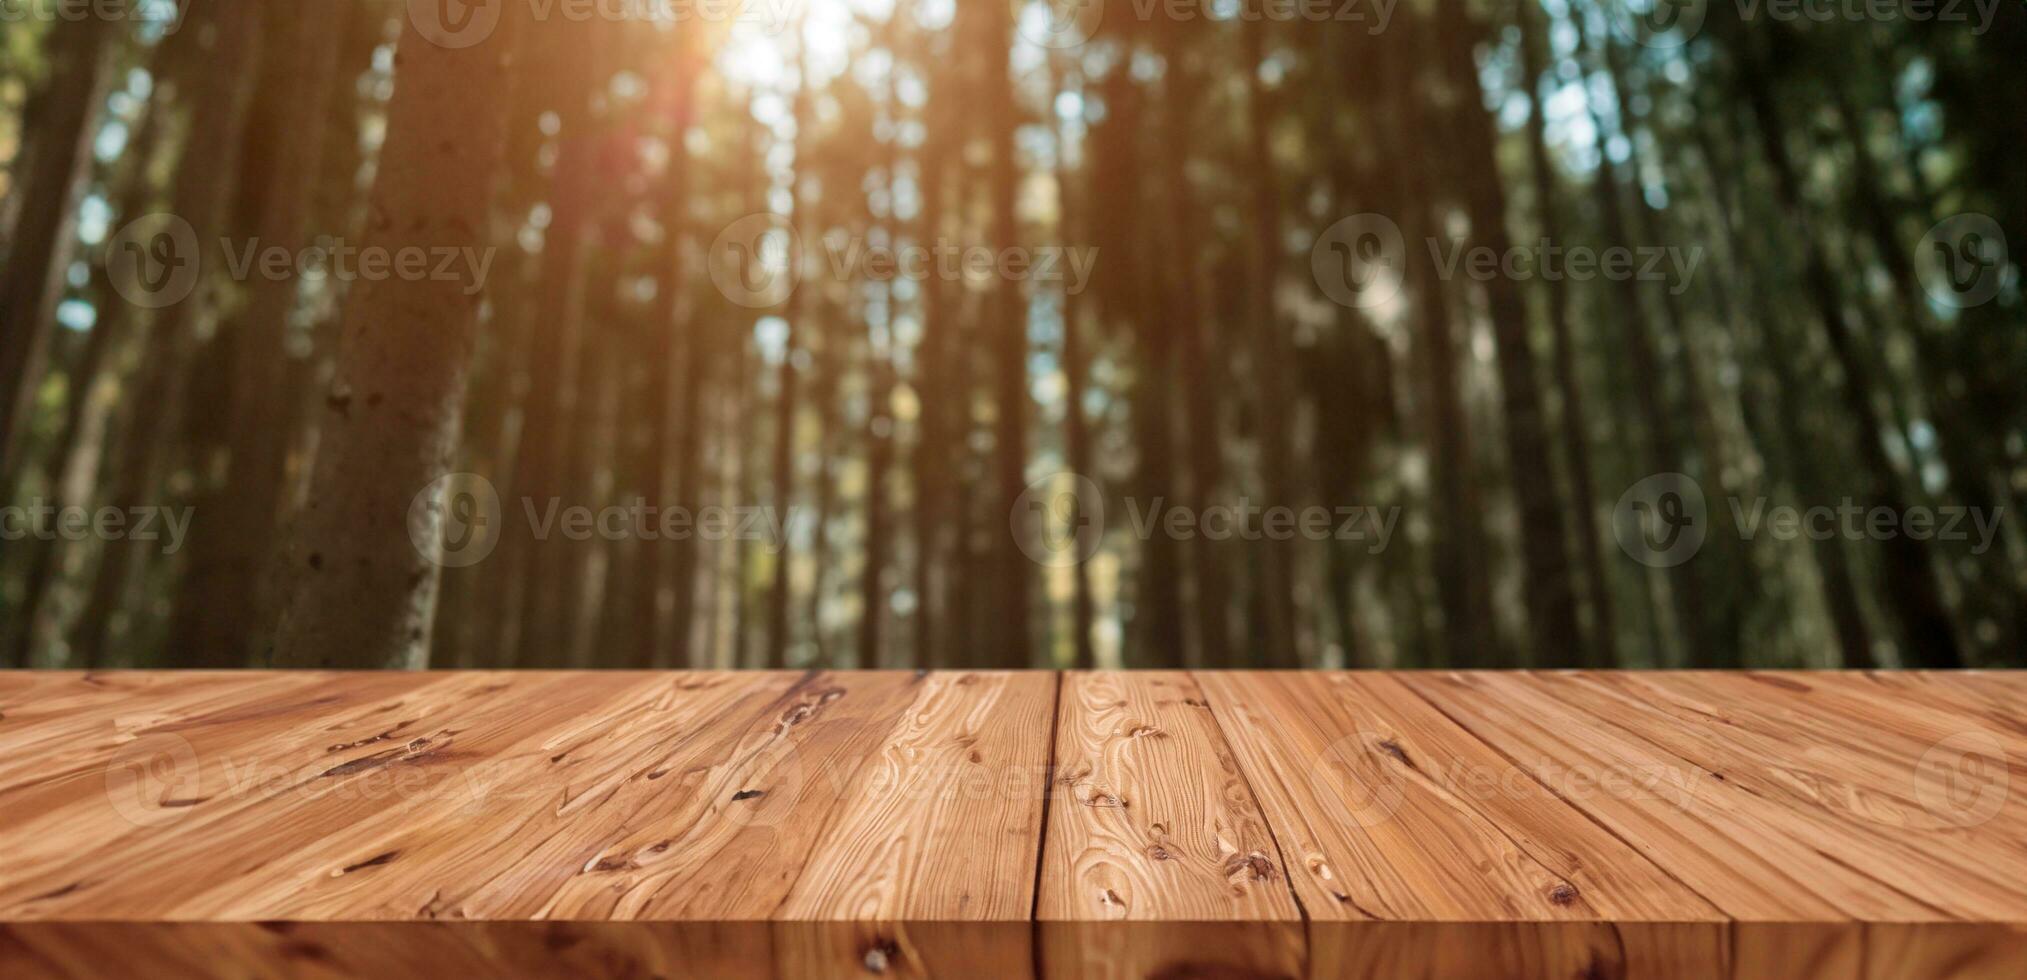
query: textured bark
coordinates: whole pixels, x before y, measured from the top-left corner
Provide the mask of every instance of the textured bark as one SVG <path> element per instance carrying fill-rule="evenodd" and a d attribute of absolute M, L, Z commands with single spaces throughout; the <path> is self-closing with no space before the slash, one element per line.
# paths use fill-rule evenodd
<path fill-rule="evenodd" d="M 1628 275 L 1613 278 L 1630 382 L 1646 437 L 1638 458 L 1648 475 L 1692 471 L 1688 439 L 1681 431 L 1678 414 L 1668 405 L 1666 375 L 1660 351 L 1658 331 L 1645 306 L 1641 285 Z M 1693 660 L 1706 655 L 1721 659 L 1738 656 L 1736 644 L 1707 644 L 1704 626 L 1709 609 L 1705 563 L 1694 559 L 1668 569 L 1655 571 L 1667 582 L 1670 605 L 1684 659 Z M 1629 247 L 1637 244 L 1622 198 L 1618 169 L 1609 153 L 1608 130 L 1595 104 L 1586 98 L 1593 129 L 1593 148 L 1600 162 L 1591 188 L 1602 220 L 1605 242 Z M 1651 651 L 1656 663 L 1666 663 L 1662 650 Z M 1588 44 L 1578 27 L 1579 48 Z"/>
<path fill-rule="evenodd" d="M 810 399 L 817 423 L 814 454 L 816 462 L 815 497 L 811 523 L 810 588 L 806 598 L 806 623 L 811 649 L 810 665 L 825 667 L 834 666 L 822 615 L 829 578 L 831 521 L 837 500 L 837 448 L 846 441 L 841 436 L 841 410 L 837 380 L 846 360 L 839 348 L 843 342 L 843 326 L 834 319 L 838 311 L 827 309 L 824 314 L 812 318 L 815 352 Z"/>
<path fill-rule="evenodd" d="M 19 177 L 18 212 L 0 246 L 6 269 L 0 277 L 0 492 L 0 499 L 13 500 L 28 414 L 46 369 L 55 308 L 61 297 L 75 235 L 77 208 L 92 169 L 91 143 L 97 135 L 108 88 L 114 74 L 110 65 L 119 40 L 118 22 L 92 17 L 57 21 L 50 46 L 53 65 L 45 93 L 37 98 L 36 145 Z"/>
<path fill-rule="evenodd" d="M 223 485 L 194 510 L 190 552 L 176 601 L 165 652 L 169 665 L 199 667 L 243 666 L 271 634 L 276 601 L 269 573 L 279 553 L 276 540 L 282 517 L 286 455 L 289 446 L 286 336 L 300 286 L 297 278 L 256 275 L 247 282 L 246 310 L 230 329 L 233 354 L 227 389 L 217 396 L 224 412 L 237 421 L 228 427 L 229 464 Z M 294 253 L 304 244 L 324 125 L 321 111 L 336 69 L 337 48 L 321 17 L 289 6 L 264 7 L 261 20 L 267 38 L 253 135 L 272 144 L 255 193 L 255 239 L 261 249 L 282 248 Z"/>
<path fill-rule="evenodd" d="M 1144 90 L 1125 72 L 1111 72 L 1099 82 L 1098 91 L 1108 113 L 1091 131 L 1092 191 L 1086 213 L 1092 241 L 1109 260 L 1099 263 L 1092 282 L 1098 302 L 1095 321 L 1118 324 L 1132 345 L 1135 367 L 1128 398 L 1135 456 L 1132 491 L 1143 502 L 1172 491 L 1174 485 L 1173 416 L 1173 345 L 1165 342 L 1158 310 L 1160 293 L 1156 257 L 1143 238 L 1129 233 L 1154 219 L 1154 207 L 1143 176 L 1143 146 L 1148 146 Z M 1159 532 L 1141 541 L 1132 575 L 1123 658 L 1126 667 L 1180 666 L 1183 653 L 1183 613 L 1178 542 Z"/>
<path fill-rule="evenodd" d="M 1445 622 L 1442 641 L 1448 667 L 1466 668 L 1498 662 L 1498 642 L 1483 565 L 1487 547 L 1475 485 L 1467 417 L 1458 384 L 1456 340 L 1445 287 L 1419 253 L 1418 244 L 1438 234 L 1441 223 L 1423 170 L 1407 166 L 1382 199 L 1399 203 L 1407 246 L 1405 287 L 1415 306 L 1417 360 L 1422 376 L 1422 410 L 1431 458 L 1435 528 L 1432 559 L 1438 602 Z M 1414 63 L 1433 61 L 1438 53 L 1434 27 L 1418 23 L 1412 27 L 1421 42 L 1402 51 L 1392 44 L 1381 47 L 1389 68 L 1380 72 L 1389 97 L 1388 136 L 1399 145 L 1435 153 L 1414 82 Z"/>
<path fill-rule="evenodd" d="M 66 399 L 63 416 L 46 465 L 59 507 L 88 506 L 100 473 L 100 464 L 118 404 L 107 384 L 116 379 L 133 343 L 137 308 L 113 294 L 101 293 L 107 297 L 71 372 L 73 395 Z M 67 577 L 83 557 L 77 544 L 30 537 L 19 546 L 30 550 L 18 618 L 14 616 L 11 659 L 2 662 L 15 666 L 27 666 L 59 636 L 61 614 L 46 602 L 57 579 Z M 131 163 L 121 176 L 122 191 L 115 208 L 115 221 L 127 221 L 151 209 L 157 190 L 150 166 L 162 141 L 161 126 L 167 102 L 157 94 L 143 109 L 132 139 Z M 101 277 L 100 289 L 110 285 Z"/>
<path fill-rule="evenodd" d="M 1202 315 L 1205 303 L 1197 243 L 1203 241 L 1197 207 L 1184 167 L 1194 106 L 1205 94 L 1184 49 L 1178 25 L 1170 24 L 1163 28 L 1164 85 L 1160 110 L 1161 148 L 1154 168 L 1166 217 L 1165 230 L 1183 253 L 1159 264 L 1166 270 L 1157 306 L 1167 324 L 1166 334 L 1153 342 L 1176 346 L 1174 383 L 1188 394 L 1184 404 L 1189 479 L 1186 492 L 1174 484 L 1149 488 L 1167 506 L 1179 506 L 1198 516 L 1217 499 L 1224 468 L 1220 388 L 1226 383 L 1219 372 L 1222 359 L 1211 325 Z M 1216 668 L 1240 665 L 1232 659 L 1226 567 L 1233 559 L 1220 544 L 1200 535 L 1188 543 L 1192 617 L 1195 628 L 1195 666 Z M 1157 528 L 1157 538 L 1168 532 Z"/>
<path fill-rule="evenodd" d="M 1743 240 L 1730 213 L 1736 202 L 1736 182 L 1729 177 L 1736 162 L 1719 156 L 1714 142 L 1702 126 L 1694 131 L 1719 205 L 1715 209 L 1737 280 L 1746 283 L 1746 295 L 1752 315 L 1750 324 L 1730 314 L 1743 353 L 1755 354 L 1754 362 L 1768 365 L 1772 384 L 1762 384 L 1756 398 L 1747 402 L 1748 423 L 1775 441 L 1769 462 L 1787 472 L 1804 505 L 1818 505 L 1830 500 L 1829 479 L 1801 424 L 1801 394 L 1806 390 L 1790 353 L 1796 348 L 1785 335 L 1784 321 L 1775 314 L 1760 277 L 1747 268 Z M 1839 652 L 1839 666 L 1849 669 L 1869 669 L 1876 666 L 1870 630 L 1862 610 L 1847 548 L 1840 540 L 1811 539 L 1811 552 L 1818 569 L 1821 596 Z"/>
<path fill-rule="evenodd" d="M 1069 471 L 1081 478 L 1092 478 L 1091 426 L 1084 406 L 1089 385 L 1089 355 L 1086 351 L 1083 295 L 1067 290 L 1062 298 L 1062 345 L 1060 353 L 1065 382 L 1064 405 L 1064 448 Z M 1094 629 L 1095 612 L 1089 563 L 1081 557 L 1072 568 L 1072 664 L 1075 669 L 1087 670 L 1095 668 Z M 1058 238 L 1064 246 L 1074 248 L 1081 244 L 1080 204 L 1071 191 L 1071 175 L 1066 156 L 1069 139 L 1062 126 L 1054 130 L 1057 150 Z M 1058 57 L 1051 57 L 1052 93 L 1064 86 Z M 1078 512 L 1074 520 L 1083 521 L 1089 516 Z"/>
<path fill-rule="evenodd" d="M 786 327 L 777 378 L 771 474 L 774 512 L 785 525 L 792 511 L 796 481 L 795 441 L 799 410 L 799 372 L 794 362 L 804 325 L 807 289 L 798 287 L 790 294 L 784 316 Z M 797 23 L 798 80 L 792 106 L 795 124 L 794 167 L 790 195 L 792 203 L 790 219 L 799 233 L 815 228 L 807 219 L 805 200 L 802 193 L 802 170 L 808 165 L 813 121 L 810 87 L 810 66 L 803 24 Z M 793 549 L 786 539 L 773 557 L 772 585 L 768 599 L 764 667 L 781 670 L 787 666 L 787 649 L 791 640 L 790 608 Z M 815 241 L 804 241 L 804 248 L 816 247 Z"/>
<path fill-rule="evenodd" d="M 1591 612 L 1591 630 L 1581 651 L 1571 648 L 1564 662 L 1580 655 L 1582 667 L 1615 667 L 1618 663 L 1616 621 L 1605 559 L 1589 440 L 1586 434 L 1587 404 L 1577 363 L 1571 322 L 1569 286 L 1566 278 L 1556 277 L 1547 282 L 1549 322 L 1552 333 L 1554 374 L 1562 402 L 1559 430 L 1568 476 L 1584 595 Z M 1540 31 L 1532 21 L 1532 0 L 1518 2 L 1522 73 L 1530 105 L 1527 128 L 1530 167 L 1541 236 L 1554 243 L 1565 239 L 1557 209 L 1556 183 L 1545 135 L 1545 107 L 1540 88 L 1545 62 Z M 1552 649 L 1537 648 L 1537 658 L 1551 657 Z"/>
<path fill-rule="evenodd" d="M 214 269 L 224 266 L 222 251 L 212 246 L 219 232 L 226 195 L 239 165 L 233 154 L 214 164 L 205 156 L 219 147 L 240 147 L 252 89 L 252 66 L 257 58 L 257 17 L 227 15 L 222 4 L 212 3 L 195 8 L 185 29 L 202 31 L 209 24 L 210 46 L 201 53 L 205 70 L 196 72 L 183 97 L 192 108 L 170 197 L 171 211 L 190 223 L 200 244 L 200 267 Z M 195 317 L 204 295 L 200 278 L 198 292 L 154 313 L 134 395 L 128 404 L 110 498 L 112 506 L 131 513 L 134 508 L 166 502 L 159 489 L 185 409 L 188 374 L 196 342 Z M 122 636 L 131 636 L 142 609 L 125 603 L 129 589 L 153 556 L 150 544 L 129 539 L 109 542 L 73 638 L 74 662 L 85 667 L 105 664 L 116 621 L 126 626 Z"/>
<path fill-rule="evenodd" d="M 720 354 L 706 338 L 706 320 L 686 297 L 690 281 L 686 252 L 692 233 L 688 216 L 692 165 L 685 138 L 693 113 L 694 74 L 686 49 L 679 58 L 670 107 L 674 120 L 666 137 L 670 157 L 663 209 L 666 250 L 662 257 L 662 289 L 656 294 L 662 315 L 646 318 L 640 351 L 650 367 L 643 399 L 649 428 L 637 462 L 652 503 L 665 507 L 674 504 L 693 517 L 700 511 L 702 396 L 708 363 Z M 697 543 L 693 534 L 675 542 L 643 542 L 634 571 L 633 642 L 639 645 L 629 661 L 642 666 L 661 664 L 682 668 L 693 665 L 689 637 L 693 613 Z M 673 587 L 672 608 L 664 614 L 663 594 Z M 679 401 L 672 418 L 671 396 Z"/>
<path fill-rule="evenodd" d="M 868 323 L 865 370 L 869 377 L 868 406 L 863 436 L 866 447 L 867 473 L 862 567 L 860 574 L 860 613 L 856 642 L 858 668 L 865 669 L 881 667 L 887 597 L 886 580 L 890 550 L 889 473 L 894 464 L 896 420 L 892 411 L 895 383 L 892 365 L 899 346 L 894 332 L 898 301 L 891 281 L 882 287 L 884 324 L 876 331 Z M 894 75 L 890 73 L 880 98 L 891 130 L 880 160 L 888 199 L 882 222 L 890 245 L 898 246 L 905 230 L 895 210 L 899 186 L 899 132 L 901 105 Z M 897 9 L 890 11 L 880 36 L 884 47 L 898 62 L 901 44 L 901 12 Z"/>
<path fill-rule="evenodd" d="M 1247 158 L 1252 196 L 1247 276 L 1253 382 L 1259 397 L 1255 430 L 1261 454 L 1261 481 L 1267 507 L 1299 508 L 1304 502 L 1299 493 L 1292 437 L 1298 418 L 1293 385 L 1291 325 L 1279 313 L 1274 292 L 1282 265 L 1281 188 L 1268 140 L 1274 117 L 1258 69 L 1252 66 L 1244 72 L 1247 83 Z M 1257 542 L 1260 573 L 1254 585 L 1262 615 L 1258 624 L 1260 665 L 1280 670 L 1300 666 L 1297 624 L 1295 540 L 1270 538 Z M 1257 66 L 1265 62 L 1267 19 L 1261 9 L 1269 0 L 1254 0 L 1255 16 L 1244 26 L 1244 65 Z"/>
<path fill-rule="evenodd" d="M 1961 399 L 1951 394 L 1961 386 L 1961 375 L 1947 367 L 1953 355 L 1926 309 L 1924 296 L 1914 272 L 1911 248 L 1896 218 L 1907 206 L 1889 193 L 1881 162 L 1869 144 L 1862 113 L 1845 87 L 1832 86 L 1843 136 L 1852 154 L 1851 178 L 1853 202 L 1876 257 L 1888 274 L 1902 327 L 1916 349 L 1917 371 L 1926 400 L 1924 417 L 1932 421 L 1940 438 L 1937 451 L 1949 475 L 1949 490 L 1975 513 L 1997 514 L 2002 503 L 1991 478 L 1995 461 L 2003 459 L 2005 450 L 1981 431 L 1980 419 L 1998 415 L 1974 399 Z M 1966 607 L 1962 618 L 1969 622 L 1977 616 L 1968 606 L 1981 600 L 1993 622 L 2006 622 L 2006 610 L 2027 610 L 2027 588 L 2002 565 L 1974 582 L 1964 580 Z M 1925 206 L 1928 198 L 1916 159 L 1906 165 L 1915 198 Z M 2001 635 L 1993 650 L 2018 649 L 2018 635 Z M 1887 394 L 1893 397 L 1898 386 L 1888 383 Z M 1895 420 L 1904 432 L 1910 428 L 1904 420 Z M 1902 137 L 1902 142 L 1913 147 L 1916 141 Z M 1893 105 L 1889 88 L 1887 105 Z"/>
<path fill-rule="evenodd" d="M 1485 283 L 1497 363 L 1505 445 L 1520 522 L 1521 577 L 1533 663 L 1543 666 L 1575 666 L 1582 658 L 1564 503 L 1558 490 L 1537 360 L 1530 341 L 1527 308 L 1518 280 L 1500 274 Z M 1509 254 L 1512 244 L 1506 222 L 1507 204 L 1496 157 L 1494 119 L 1484 107 L 1484 95 L 1475 83 L 1465 87 L 1465 103 L 1457 108 L 1456 130 L 1461 157 L 1476 178 L 1464 181 L 1473 239 L 1497 255 Z M 1482 31 L 1459 0 L 1446 0 L 1442 6 L 1447 70 L 1453 80 L 1479 80 L 1473 51 Z"/>
<path fill-rule="evenodd" d="M 991 667 L 1022 668 L 1033 665 L 1029 597 L 1034 565 L 1024 549 L 1033 532 L 1027 514 L 1015 514 L 1016 503 L 1026 486 L 1027 438 L 1030 401 L 1028 386 L 1028 310 L 1022 283 L 1006 277 L 995 285 L 987 321 L 994 368 L 995 414 L 993 472 L 995 520 L 1008 515 L 1008 534 L 994 533 L 995 586 Z M 1019 244 L 1015 198 L 1018 178 L 1015 133 L 1019 123 L 1010 63 L 1013 13 L 1004 7 L 987 4 L 984 16 L 983 115 L 991 135 L 990 210 L 990 243 L 1000 255 Z"/>
<path fill-rule="evenodd" d="M 915 549 L 913 575 L 916 606 L 913 627 L 911 666 L 922 670 L 938 663 L 942 623 L 948 611 L 948 578 L 953 572 L 949 534 L 950 506 L 948 452 L 952 427 L 950 417 L 957 403 L 950 390 L 951 333 L 948 284 L 932 276 L 920 285 L 923 297 L 922 328 L 912 383 L 918 405 L 918 425 L 910 466 L 914 500 L 912 531 Z M 918 157 L 921 204 L 918 234 L 921 241 L 932 246 L 944 237 L 945 204 L 952 111 L 934 83 L 922 112 L 925 135 Z M 938 82 L 949 78 L 939 65 L 925 67 Z"/>
<path fill-rule="evenodd" d="M 513 662 L 522 666 L 556 666 L 567 662 L 568 553 L 575 541 L 537 538 L 520 510 L 524 502 L 541 513 L 555 501 L 560 507 L 584 502 L 564 499 L 573 486 L 569 475 L 574 433 L 570 422 L 589 394 L 577 387 L 584 355 L 584 313 L 592 203 L 599 189 L 595 173 L 597 145 L 588 103 L 598 67 L 595 24 L 555 23 L 531 33 L 531 59 L 556 87 L 548 93 L 559 121 L 557 158 L 549 189 L 550 225 L 545 229 L 529 355 L 521 437 L 511 488 L 504 503 L 512 532 L 502 542 L 504 574 L 518 578 L 519 598 Z"/>
<path fill-rule="evenodd" d="M 694 313 L 685 321 L 683 370 L 678 405 L 674 484 L 668 488 L 676 502 L 692 515 L 699 513 L 705 502 L 705 487 L 712 474 L 703 457 L 704 433 L 713 418 L 704 396 L 707 389 L 718 391 L 711 364 L 733 352 L 719 349 L 726 341 L 715 317 Z M 667 575 L 672 596 L 663 644 L 670 666 L 681 668 L 702 666 L 711 646 L 708 632 L 702 649 L 695 645 L 698 569 L 703 557 L 696 535 L 673 544 Z M 650 562 L 659 563 L 666 560 L 659 555 Z"/>
<path fill-rule="evenodd" d="M 1699 651 L 1710 666 L 1742 666 L 1743 614 L 1747 598 L 1760 594 L 1759 570 L 1745 544 L 1746 535 L 1735 523 L 1730 506 L 1712 510 L 1706 547 L 1727 571 L 1720 587 L 1711 586 L 1693 624 Z M 1733 452 L 1724 437 L 1708 393 L 1712 376 L 1679 295 L 1666 286 L 1649 290 L 1660 302 L 1665 335 L 1673 338 L 1683 405 L 1689 424 L 1688 437 L 1702 465 L 1701 474 L 1707 485 L 1726 495 L 1741 495 L 1744 489 L 1726 481 L 1746 468 L 1732 465 Z M 1619 114 L 1619 127 L 1629 142 L 1626 168 L 1633 206 L 1625 219 L 1634 239 L 1627 244 L 1672 242 L 1668 218 L 1650 204 L 1641 184 L 1645 166 L 1623 45 L 1608 34 L 1599 40 Z"/>
<path fill-rule="evenodd" d="M 1814 222 L 1802 198 L 1801 186 L 1785 143 L 1786 127 L 1759 57 L 1740 73 L 1759 136 L 1761 152 L 1774 175 L 1776 195 L 1791 227 L 1803 241 L 1805 287 L 1813 305 L 1818 326 L 1843 377 L 1837 389 L 1854 435 L 1855 449 L 1873 483 L 1874 503 L 1898 514 L 1907 514 L 1909 502 L 1882 441 L 1884 430 L 1874 399 L 1872 378 L 1861 357 Z M 1902 664 L 1909 667 L 1942 668 L 1963 666 L 1963 658 L 1952 619 L 1942 595 L 1933 553 L 1927 542 L 1899 533 L 1880 543 L 1886 578 L 1885 601 L 1898 620 L 1903 641 Z"/>
<path fill-rule="evenodd" d="M 361 281 L 352 292 L 323 424 L 326 432 L 290 564 L 296 585 L 280 627 L 273 662 L 292 667 L 414 667 L 426 660 L 440 567 L 415 541 L 438 541 L 443 515 L 441 505 L 419 508 L 421 518 L 410 528 L 411 501 L 447 470 L 454 458 L 475 331 L 479 284 L 468 273 L 450 280 Z M 500 153 L 507 83 L 503 56 L 516 32 L 511 23 L 490 41 L 462 49 L 438 47 L 408 25 L 399 41 L 395 88 L 388 110 L 387 137 L 372 197 L 367 247 L 485 248 L 490 189 Z"/>

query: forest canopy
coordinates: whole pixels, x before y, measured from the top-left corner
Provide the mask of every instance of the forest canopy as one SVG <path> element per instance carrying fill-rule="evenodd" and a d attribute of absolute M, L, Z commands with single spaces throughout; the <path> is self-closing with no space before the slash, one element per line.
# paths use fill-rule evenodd
<path fill-rule="evenodd" d="M 2027 644 L 2027 320 L 2018 253 L 2027 246 L 2026 4 L 2014 0 L 457 0 L 0 0 L 0 667 L 2021 667 Z"/>

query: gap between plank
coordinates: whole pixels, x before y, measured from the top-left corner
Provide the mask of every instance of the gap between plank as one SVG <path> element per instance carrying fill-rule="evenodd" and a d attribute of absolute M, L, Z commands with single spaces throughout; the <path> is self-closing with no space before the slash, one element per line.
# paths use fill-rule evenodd
<path fill-rule="evenodd" d="M 1044 948 L 1043 926 L 1039 918 L 1039 902 L 1041 896 L 1055 780 L 1058 736 L 1063 696 L 1066 688 L 1064 671 L 1056 669 L 1053 673 L 1055 685 L 1049 734 L 1049 756 L 1044 771 L 1042 809 L 1039 827 L 1029 921 L 1030 927 L 1032 968 L 1037 979 L 1045 976 L 1043 964 Z"/>
<path fill-rule="evenodd" d="M 1232 747 L 1230 738 L 1208 693 L 1201 683 L 1198 670 L 1187 673 L 1211 717 L 1221 743 L 1228 754 L 1257 812 L 1280 861 L 1284 884 L 1302 917 L 1304 942 L 1303 965 L 1305 974 L 1311 969 L 1314 955 L 1313 922 L 1310 914 L 1293 884 L 1291 868 L 1273 825 L 1260 803 L 1244 765 Z"/>
<path fill-rule="evenodd" d="M 1838 855 L 1812 844 L 1804 844 L 1808 849 L 1826 860 L 1843 868 L 1883 890 L 1898 896 L 1936 915 L 1940 920 L 1963 921 L 1959 917 L 1945 911 L 1934 904 L 1880 878 L 1876 875 L 1847 861 Z M 1678 760 L 1707 774 L 1718 775 L 1715 770 L 1689 758 L 1651 737 L 1645 732 L 1624 722 L 1584 709 L 1577 705 L 1567 704 L 1568 709 L 1584 713 L 1586 717 L 1618 731 L 1661 754 Z M 1602 698 L 1639 707 L 1643 704 L 1629 694 L 1610 685 L 1593 685 L 1587 683 L 1586 687 L 1593 687 Z M 1851 912 L 1840 902 L 1809 887 L 1807 882 L 1797 878 L 1796 884 L 1829 906 L 1850 917 L 1852 921 L 1862 921 L 1856 914 Z M 1620 836 L 1621 840 L 1669 877 L 1680 882 L 1672 871 L 1647 854 L 1646 850 L 1635 846 L 1632 841 Z M 1449 717 L 1442 707 L 1404 681 L 1402 685 Z M 1685 888 L 1702 898 L 1721 914 L 1726 914 L 1723 909 L 1683 883 Z M 1568 804 L 1590 819 L 1590 812 L 1574 803 Z M 1463 728 L 1463 724 L 1452 717 L 1452 722 Z M 1593 819 L 1602 828 L 1611 831 L 1597 820 Z M 1493 750 L 1505 755 L 1496 745 Z M 1678 722 L 1671 711 L 1670 719 Z M 1863 831 L 1868 836 L 1872 836 L 1869 831 Z"/>
<path fill-rule="evenodd" d="M 1428 705 L 1468 739 L 1484 746 L 1544 789 L 1548 794 L 1598 828 L 1627 846 L 1634 853 L 1661 872 L 1665 877 L 1696 897 L 1735 926 L 1737 921 L 1719 905 L 1684 881 L 1672 870 L 1653 858 L 1647 851 L 1599 819 L 1585 808 L 1572 801 L 1540 778 L 1538 774 L 1512 756 L 1502 747 L 1479 735 L 1453 715 L 1441 704 L 1424 694 L 1415 682 L 1399 681 L 1399 685 L 1415 697 Z M 1606 720 L 1587 712 L 1587 718 L 1609 724 Z M 1727 957 L 1735 955 L 1731 949 L 1726 950 Z"/>

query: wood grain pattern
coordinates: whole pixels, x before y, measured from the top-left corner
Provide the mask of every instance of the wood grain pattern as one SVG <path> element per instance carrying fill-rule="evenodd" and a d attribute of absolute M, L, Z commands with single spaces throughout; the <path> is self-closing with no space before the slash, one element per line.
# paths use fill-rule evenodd
<path fill-rule="evenodd" d="M 1514 758 L 1549 771 L 1585 767 L 1621 776 L 1616 788 L 1600 779 L 1571 785 L 1567 798 L 1735 919 L 1734 957 L 1761 973 L 1873 973 L 1890 960 L 1897 976 L 1919 958 L 1940 974 L 2001 977 L 2023 962 L 2015 928 L 2027 903 L 2019 878 L 2007 882 L 2004 870 L 2020 858 L 2019 841 L 1964 833 L 1957 827 L 1904 819 L 1909 811 L 1838 805 L 1855 794 L 1885 801 L 1897 776 L 1867 770 L 1843 744 L 1855 739 L 1888 740 L 1886 718 L 1852 719 L 1842 728 L 1779 727 L 1765 709 L 1766 697 L 1793 708 L 1816 680 L 1808 676 L 1560 674 L 1432 675 L 1411 681 L 1413 688 L 1483 739 L 1492 738 Z M 1900 792 L 1911 795 L 1923 765 L 1920 754 L 1908 754 L 1897 763 Z M 1956 932 L 1962 941 L 1934 947 L 1924 937 L 1936 923 L 1987 924 Z"/>
<path fill-rule="evenodd" d="M 1065 674 L 1056 727 L 1054 796 L 1042 861 L 1038 910 L 1043 932 L 1044 963 L 1087 976 L 1141 977 L 1191 971 L 1247 971 L 1262 975 L 1300 975 L 1304 969 L 1302 916 L 1288 885 L 1279 849 L 1203 693 L 1186 672 Z"/>
<path fill-rule="evenodd" d="M 717 977 L 1257 977 L 1716 976 L 2009 977 L 2027 975 L 2027 680 L 2012 673 L 656 673 L 0 673 L 0 976 L 181 976 L 631 975 Z"/>
<path fill-rule="evenodd" d="M 863 968 L 888 976 L 956 976 L 1033 973 L 1030 928 L 1057 681 L 1050 673 L 932 673 L 895 729 L 860 769 L 842 805 L 776 916 L 785 921 L 832 923 L 825 931 L 799 927 L 777 939 L 777 950 L 788 976 L 849 975 Z"/>
<path fill-rule="evenodd" d="M 1481 945 L 1459 965 L 1497 963 L 1497 969 L 1521 974 L 1615 972 L 1643 959 L 1667 959 L 1671 971 L 1697 974 L 1722 964 L 1725 925 L 1717 910 L 1386 675 L 1201 674 L 1211 705 L 1241 737 L 1237 753 L 1290 862 L 1295 890 L 1312 921 L 1312 954 L 1318 974 L 1372 976 L 1454 972 L 1444 958 L 1461 954 L 1434 936 L 1496 935 L 1503 941 Z M 1661 947 L 1640 948 L 1637 936 L 1612 936 L 1612 922 L 1702 923 L 1692 942 L 1670 935 Z M 1403 930 L 1397 924 L 1502 923 L 1529 922 L 1525 928 Z"/>

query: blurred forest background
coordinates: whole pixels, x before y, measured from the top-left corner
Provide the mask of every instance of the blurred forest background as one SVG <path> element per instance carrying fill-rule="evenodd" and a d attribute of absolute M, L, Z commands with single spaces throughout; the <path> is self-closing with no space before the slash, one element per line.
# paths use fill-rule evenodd
<path fill-rule="evenodd" d="M 0 501 L 0 666 L 2021 666 L 2027 627 L 2027 310 L 2005 241 L 2027 246 L 2027 4 L 2004 0 L 1922 18 L 1897 5 L 1782 18 L 1779 3 L 1588 0 L 1205 0 L 784 0 L 780 3 L 114 0 L 69 17 L 58 0 L 9 0 L 1 45 Z M 1628 248 L 1630 273 L 1577 277 L 1526 264 L 1473 275 L 1469 249 L 1540 256 Z M 1820 505 L 1868 515 L 1816 537 L 1777 534 L 1761 509 Z M 340 247 L 428 255 L 404 273 L 329 274 Z M 1020 261 L 884 268 L 866 256 L 938 250 Z M 1261 534 L 1201 534 L 1226 517 Z M 257 247 L 299 258 L 247 265 Z"/>

